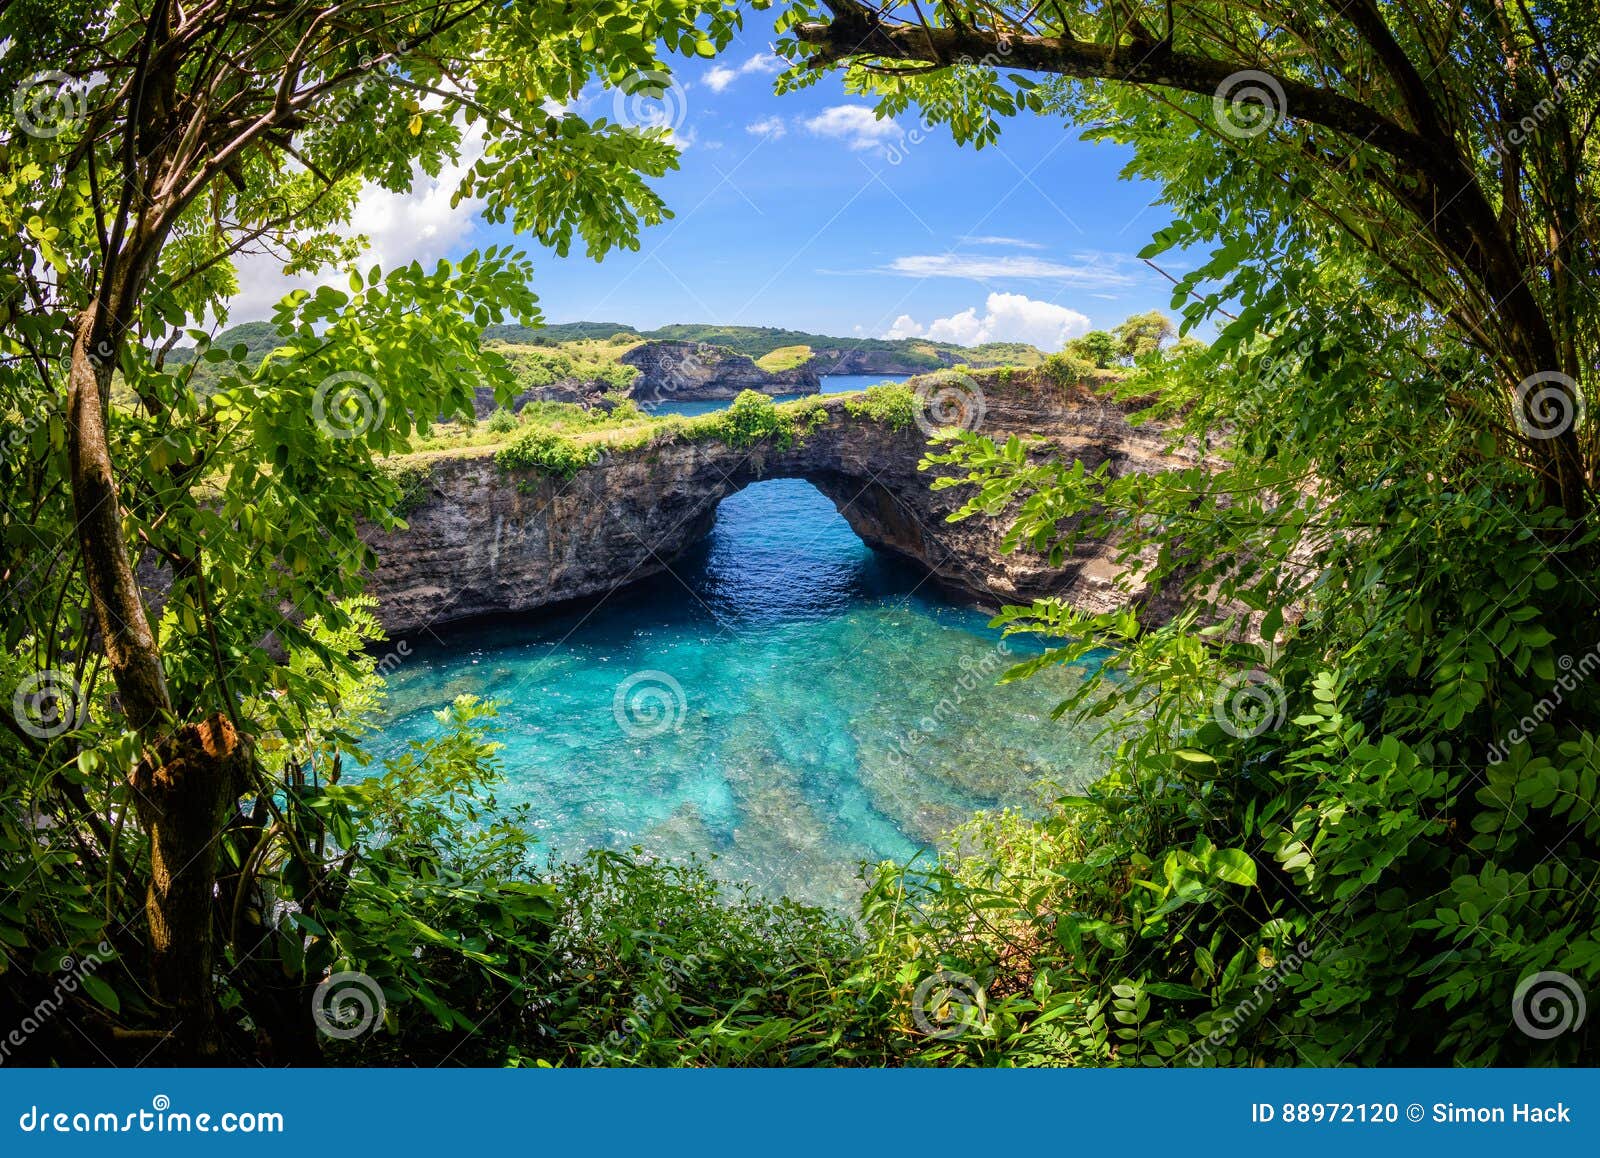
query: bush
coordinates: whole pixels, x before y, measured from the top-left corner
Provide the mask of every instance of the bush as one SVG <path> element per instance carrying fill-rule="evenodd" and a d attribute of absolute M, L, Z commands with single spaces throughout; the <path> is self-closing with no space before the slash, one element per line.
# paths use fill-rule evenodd
<path fill-rule="evenodd" d="M 778 434 L 781 425 L 777 413 L 777 405 L 771 397 L 753 390 L 747 390 L 740 393 L 726 411 L 720 414 L 723 440 L 734 448 L 745 448 Z"/>
<path fill-rule="evenodd" d="M 895 430 L 903 429 L 913 422 L 917 413 L 918 403 L 915 393 L 907 386 L 897 383 L 885 383 L 868 387 L 860 398 L 848 398 L 844 404 L 847 413 L 854 417 L 864 417 L 886 425 Z"/>
<path fill-rule="evenodd" d="M 593 449 L 581 445 L 571 439 L 548 429 L 533 427 L 526 430 L 510 443 L 497 452 L 495 458 L 497 465 L 506 470 L 536 470 L 566 482 L 594 461 Z"/>
<path fill-rule="evenodd" d="M 507 409 L 502 407 L 496 409 L 486 422 L 486 428 L 492 433 L 509 433 L 519 428 L 519 422 L 517 416 Z"/>
<path fill-rule="evenodd" d="M 1068 350 L 1046 357 L 1040 369 L 1048 380 L 1059 387 L 1068 387 L 1080 384 L 1091 376 L 1095 368 L 1094 363 Z"/>

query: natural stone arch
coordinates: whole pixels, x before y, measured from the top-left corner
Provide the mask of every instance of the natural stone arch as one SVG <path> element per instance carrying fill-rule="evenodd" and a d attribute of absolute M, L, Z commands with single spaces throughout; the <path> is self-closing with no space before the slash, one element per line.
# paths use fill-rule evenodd
<path fill-rule="evenodd" d="M 474 617 L 523 612 L 596 596 L 657 573 L 711 531 L 720 501 L 753 482 L 778 478 L 803 478 L 832 500 L 855 532 L 872 547 L 905 555 L 927 567 L 942 584 L 989 606 L 1053 595 L 1094 611 L 1124 605 L 1138 594 L 1117 588 L 1124 571 L 1106 548 L 1090 546 L 1058 569 L 1027 553 L 1002 554 L 1000 525 L 989 520 L 946 521 L 960 501 L 957 491 L 931 491 L 932 474 L 918 469 L 928 438 L 915 424 L 898 430 L 848 411 L 837 398 L 822 401 L 828 418 L 795 445 L 736 448 L 717 441 L 666 440 L 641 449 L 612 453 L 566 482 L 529 472 L 507 472 L 494 462 L 494 447 L 460 451 L 433 459 L 406 531 L 367 534 L 380 562 L 369 580 L 383 624 L 393 637 Z M 1128 425 L 1127 408 L 1080 389 L 1065 391 L 1020 373 L 1009 380 L 986 378 L 988 434 L 1039 434 L 1091 467 L 1110 459 L 1117 470 L 1167 467 L 1160 431 Z"/>

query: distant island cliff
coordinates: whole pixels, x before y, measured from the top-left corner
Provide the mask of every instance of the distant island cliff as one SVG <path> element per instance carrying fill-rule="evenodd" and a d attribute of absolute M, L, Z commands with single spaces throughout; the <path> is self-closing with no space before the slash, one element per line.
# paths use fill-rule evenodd
<path fill-rule="evenodd" d="M 486 328 L 483 341 L 510 361 L 520 386 L 509 408 L 515 413 L 531 402 L 552 402 L 606 408 L 625 398 L 641 404 L 730 399 L 746 388 L 772 395 L 817 393 L 824 375 L 914 375 L 962 365 L 975 369 L 1037 366 L 1046 355 L 1036 347 L 1018 343 L 991 343 L 970 347 L 918 338 L 840 337 L 772 327 L 677 324 L 644 331 L 614 322 L 573 322 L 542 326 L 496 325 Z M 268 322 L 245 322 L 215 336 L 212 346 L 242 350 L 244 366 L 253 367 L 279 342 L 275 328 Z M 500 407 L 491 389 L 477 390 L 475 417 L 484 418 Z M 167 354 L 168 365 L 188 364 L 196 359 L 194 348 L 178 346 Z M 213 373 L 209 365 L 201 361 L 193 374 L 202 387 Z"/>
<path fill-rule="evenodd" d="M 764 366 L 751 357 L 728 348 L 704 342 L 653 340 L 641 343 L 620 356 L 618 361 L 639 371 L 630 386 L 631 397 L 640 403 L 731 399 L 746 388 L 770 395 L 818 393 L 822 384 L 813 358 L 805 358 L 797 364 L 776 369 Z"/>

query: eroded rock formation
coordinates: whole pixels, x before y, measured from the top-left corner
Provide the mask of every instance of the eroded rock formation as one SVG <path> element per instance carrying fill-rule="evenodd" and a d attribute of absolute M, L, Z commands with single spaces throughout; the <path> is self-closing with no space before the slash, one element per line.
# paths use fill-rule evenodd
<path fill-rule="evenodd" d="M 865 542 L 920 561 L 948 586 L 989 607 L 1056 594 L 1085 609 L 1106 610 L 1141 599 L 1136 580 L 1120 590 L 1118 580 L 1131 578 L 1107 545 L 1090 546 L 1058 569 L 1035 555 L 1001 552 L 1002 525 L 996 519 L 945 520 L 961 502 L 961 489 L 932 492 L 933 472 L 917 470 L 928 439 L 915 424 L 900 430 L 848 413 L 842 399 L 823 399 L 828 421 L 788 450 L 766 444 L 742 451 L 717 442 L 666 441 L 639 450 L 614 453 L 565 483 L 531 472 L 508 473 L 495 463 L 492 448 L 444 453 L 435 458 L 405 532 L 369 534 L 380 562 L 368 588 L 381 599 L 380 617 L 394 637 L 470 617 L 526 611 L 596 595 L 659 572 L 711 529 L 721 499 L 751 483 L 769 478 L 804 478 L 831 499 Z M 985 434 L 1037 434 L 1092 468 L 1109 460 L 1114 471 L 1162 469 L 1187 463 L 1164 456 L 1161 432 L 1126 421 L 1132 409 L 1080 388 L 1062 390 L 1031 374 L 984 375 Z"/>
<path fill-rule="evenodd" d="M 766 371 L 752 359 L 727 348 L 706 343 L 658 340 L 645 342 L 624 354 L 619 360 L 640 370 L 630 392 L 639 401 L 686 401 L 731 399 L 746 388 L 770 395 L 815 393 L 821 388 L 818 373 L 809 363 L 784 371 Z"/>

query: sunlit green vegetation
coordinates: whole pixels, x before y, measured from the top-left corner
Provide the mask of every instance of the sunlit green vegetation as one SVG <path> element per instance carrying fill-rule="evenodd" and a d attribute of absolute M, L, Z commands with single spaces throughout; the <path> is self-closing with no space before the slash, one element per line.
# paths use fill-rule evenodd
<path fill-rule="evenodd" d="M 946 125 L 959 144 L 992 145 L 1013 117 L 1047 118 L 1130 151 L 1129 174 L 1158 184 L 1167 218 L 1143 254 L 1185 253 L 1168 322 L 1146 314 L 1051 354 L 1049 379 L 1139 399 L 1174 444 L 1208 459 L 1152 475 L 1056 458 L 1034 443 L 950 430 L 927 453 L 930 481 L 1003 529 L 1003 547 L 1069 564 L 1085 539 L 1112 541 L 1173 617 L 1083 611 L 1052 600 L 1002 611 L 995 625 L 1049 645 L 1005 678 L 1079 664 L 1089 677 L 1060 713 L 1103 728 L 1104 774 L 1042 818 L 977 817 L 941 860 L 875 868 L 855 919 L 723 892 L 698 870 L 601 855 L 555 871 L 536 863 L 529 816 L 499 807 L 491 705 L 463 698 L 440 712 L 440 732 L 359 779 L 348 776 L 381 698 L 382 647 L 365 587 L 368 527 L 393 529 L 427 488 L 427 456 L 494 445 L 512 472 L 568 478 L 595 454 L 674 438 L 791 446 L 829 419 L 829 404 L 743 394 L 726 410 L 685 420 L 553 405 L 469 425 L 480 387 L 508 408 L 521 390 L 591 373 L 620 388 L 618 326 L 577 326 L 547 345 L 527 257 L 499 245 L 429 268 L 372 266 L 349 225 L 361 190 L 455 165 L 469 129 L 488 142 L 457 192 L 562 256 L 632 247 L 668 214 L 653 185 L 678 163 L 671 136 L 583 115 L 588 87 L 726 49 L 752 6 L 723 2 L 385 0 L 330 8 L 213 4 L 158 20 L 137 3 L 7 5 L 0 89 L 11 93 L 41 61 L 84 79 L 83 116 L 55 135 L 25 132 L 21 102 L 0 102 L 0 399 L 7 620 L 0 675 L 15 708 L 0 738 L 3 1008 L 22 1017 L 57 989 L 64 956 L 104 960 L 12 1061 L 80 1062 L 1085 1065 L 1575 1064 L 1597 1057 L 1600 1018 L 1545 1037 L 1507 1027 L 1524 979 L 1557 971 L 1592 995 L 1600 980 L 1600 687 L 1593 678 L 1600 616 L 1600 446 L 1593 434 L 1600 309 L 1593 291 L 1600 93 L 1592 13 L 1577 3 L 1326 3 L 794 5 L 777 47 L 806 68 L 837 68 L 884 113 Z M 228 349 L 209 337 L 238 288 L 238 254 L 263 249 L 317 279 Z M 344 1046 L 317 1035 L 311 997 L 328 974 L 349 970 L 381 984 L 389 1012 L 375 1036 Z M 795 331 L 683 325 L 652 332 L 762 355 L 829 340 Z M 1294 95 L 1280 108 L 1223 100 L 1214 79 L 1250 69 Z M 916 339 L 848 344 L 931 369 L 971 357 Z M 909 390 L 846 399 L 847 415 L 905 427 Z M 983 65 L 1031 37 L 1026 69 Z"/>
<path fill-rule="evenodd" d="M 756 359 L 756 364 L 766 371 L 775 373 L 798 368 L 811 359 L 813 353 L 811 347 L 804 344 L 780 347 Z"/>

